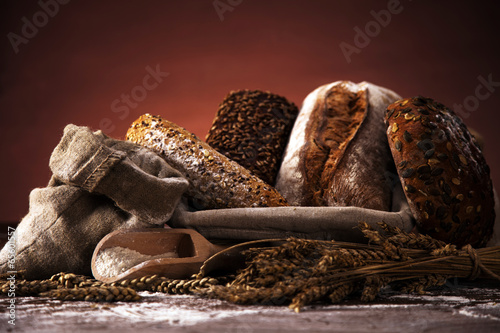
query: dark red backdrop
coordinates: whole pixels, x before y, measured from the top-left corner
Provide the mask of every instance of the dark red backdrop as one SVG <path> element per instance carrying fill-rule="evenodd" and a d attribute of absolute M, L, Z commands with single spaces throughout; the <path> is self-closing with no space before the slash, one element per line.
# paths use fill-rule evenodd
<path fill-rule="evenodd" d="M 491 2 L 453 1 L 330 1 L 258 1 L 254 0 L 162 1 L 63 1 L 56 7 L 55 0 L 29 1 L 4 1 L 1 10 L 0 151 L 2 155 L 0 167 L 0 221 L 17 221 L 28 211 L 28 196 L 31 188 L 45 186 L 50 176 L 48 161 L 52 150 L 58 143 L 64 126 L 69 123 L 112 130 L 110 136 L 122 138 L 129 124 L 143 113 L 159 114 L 204 138 L 220 102 L 229 90 L 245 88 L 269 90 L 285 96 L 299 105 L 307 94 L 319 85 L 338 80 L 368 81 L 391 88 L 403 96 L 426 95 L 451 106 L 466 103 L 466 123 L 483 134 L 487 144 L 485 151 L 496 187 L 500 189 L 500 158 L 497 152 L 500 136 L 498 126 L 499 84 L 477 90 L 481 78 L 500 82 L 499 6 Z M 340 46 L 357 51 L 347 59 Z M 157 81 L 147 78 L 148 72 L 159 70 Z M 368 32 L 367 38 L 355 37 L 357 31 Z"/>

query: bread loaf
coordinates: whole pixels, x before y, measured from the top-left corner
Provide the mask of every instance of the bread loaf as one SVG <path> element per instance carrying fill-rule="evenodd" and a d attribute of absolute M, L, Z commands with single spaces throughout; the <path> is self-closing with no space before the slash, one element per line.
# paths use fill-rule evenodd
<path fill-rule="evenodd" d="M 401 97 L 389 90 L 366 82 L 358 84 L 347 81 L 338 81 L 318 88 L 307 96 L 296 120 L 289 139 L 277 179 L 276 188 L 287 200 L 291 205 L 306 206 L 353 206 L 388 211 L 391 207 L 392 184 L 389 178 L 392 161 L 385 133 L 384 120 L 385 107 Z"/>
<path fill-rule="evenodd" d="M 467 244 L 475 246 L 484 246 L 492 236 L 495 217 L 493 188 L 489 173 L 490 171 L 479 146 L 465 125 L 455 113 L 440 103 L 428 98 L 416 97 L 397 101 L 389 106 L 386 113 L 387 133 L 392 153 L 409 205 L 416 220 L 419 231 L 435 238 L 461 246 Z"/>
<path fill-rule="evenodd" d="M 271 186 L 252 174 L 246 169 L 218 152 L 183 128 L 159 117 L 147 114 L 142 116 L 132 124 L 127 133 L 126 139 L 154 150 L 189 181 L 190 185 L 186 193 L 193 206 L 198 209 L 238 208 L 247 207 L 262 207 L 283 206 L 287 205 L 285 199 Z"/>
<path fill-rule="evenodd" d="M 241 90 L 230 92 L 225 98 L 220 105 L 215 118 L 206 138 L 206 142 L 216 150 L 238 163 L 269 184 L 274 185 L 285 147 L 298 111 L 297 107 L 282 97 L 272 93 L 255 90 Z"/>

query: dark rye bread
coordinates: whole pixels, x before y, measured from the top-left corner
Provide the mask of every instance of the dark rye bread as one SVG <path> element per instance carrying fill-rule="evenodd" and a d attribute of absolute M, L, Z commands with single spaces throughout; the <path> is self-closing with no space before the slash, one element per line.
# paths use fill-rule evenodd
<path fill-rule="evenodd" d="M 431 99 L 418 96 L 398 101 L 388 106 L 386 116 L 387 134 L 394 159 L 411 210 L 416 219 L 418 230 L 435 238 L 461 246 L 467 244 L 477 247 L 484 246 L 492 235 L 495 217 L 493 191 L 489 168 L 478 144 L 465 125 L 454 112 L 442 104 Z"/>
<path fill-rule="evenodd" d="M 240 90 L 230 92 L 221 103 L 205 141 L 212 147 L 229 158 L 237 162 L 267 183 L 274 185 L 284 150 L 294 122 L 298 113 L 298 108 L 284 97 L 268 92 L 256 90 Z"/>
<path fill-rule="evenodd" d="M 276 187 L 291 205 L 306 206 L 353 206 L 387 211 L 391 210 L 392 184 L 389 177 L 392 161 L 387 141 L 383 119 L 386 106 L 402 97 L 389 90 L 366 82 L 358 84 L 347 81 L 338 81 L 318 88 L 307 96 L 294 125 L 277 179 Z"/>
<path fill-rule="evenodd" d="M 251 173 L 246 169 L 218 152 L 207 144 L 185 129 L 158 116 L 152 116 L 148 114 L 142 116 L 133 123 L 127 133 L 126 139 L 142 145 L 155 151 L 169 164 L 180 172 L 190 182 L 186 195 L 194 207 L 200 209 L 241 208 L 248 207 L 264 207 L 287 206 L 286 201 L 275 189 Z"/>

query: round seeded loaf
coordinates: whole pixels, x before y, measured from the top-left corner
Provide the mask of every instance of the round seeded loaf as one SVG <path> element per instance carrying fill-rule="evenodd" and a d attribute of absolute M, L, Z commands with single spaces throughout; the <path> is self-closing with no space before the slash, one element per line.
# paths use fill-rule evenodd
<path fill-rule="evenodd" d="M 248 170 L 215 150 L 207 144 L 185 129 L 158 116 L 152 116 L 148 114 L 142 116 L 132 124 L 127 133 L 126 139 L 154 150 L 168 163 L 182 174 L 191 183 L 186 193 L 193 206 L 198 209 L 208 209 L 231 208 L 287 206 L 286 201 L 275 189 L 254 175 Z"/>
<path fill-rule="evenodd" d="M 416 219 L 418 230 L 435 238 L 461 246 L 467 244 L 479 247 L 485 245 L 492 235 L 495 217 L 493 191 L 489 168 L 475 139 L 466 126 L 454 112 L 443 105 L 431 99 L 418 96 L 397 101 L 389 106 L 386 113 L 387 135 L 398 173 L 411 209 Z"/>
<path fill-rule="evenodd" d="M 298 111 L 297 107 L 285 98 L 278 95 L 257 90 L 240 90 L 230 92 L 221 103 L 205 141 L 216 150 L 238 163 L 269 184 L 274 185 L 285 147 Z"/>

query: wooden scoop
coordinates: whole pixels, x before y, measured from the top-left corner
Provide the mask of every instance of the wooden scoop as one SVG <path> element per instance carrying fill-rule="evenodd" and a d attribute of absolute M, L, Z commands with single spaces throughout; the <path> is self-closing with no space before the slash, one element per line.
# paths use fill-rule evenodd
<path fill-rule="evenodd" d="M 200 234 L 194 230 L 190 229 L 149 229 L 126 229 L 114 231 L 106 236 L 99 242 L 94 251 L 91 263 L 92 271 L 95 278 L 105 283 L 109 283 L 156 274 L 170 278 L 179 279 L 189 278 L 193 274 L 198 273 L 200 268 L 205 261 L 213 255 L 228 247 L 216 245 L 211 243 Z M 174 253 L 178 257 L 174 258 L 169 257 L 149 260 L 142 262 L 115 276 L 104 276 L 100 274 L 96 266 L 96 259 L 100 252 L 111 247 L 120 247 L 134 250 L 142 254 L 154 256 L 165 254 L 165 255 Z"/>

